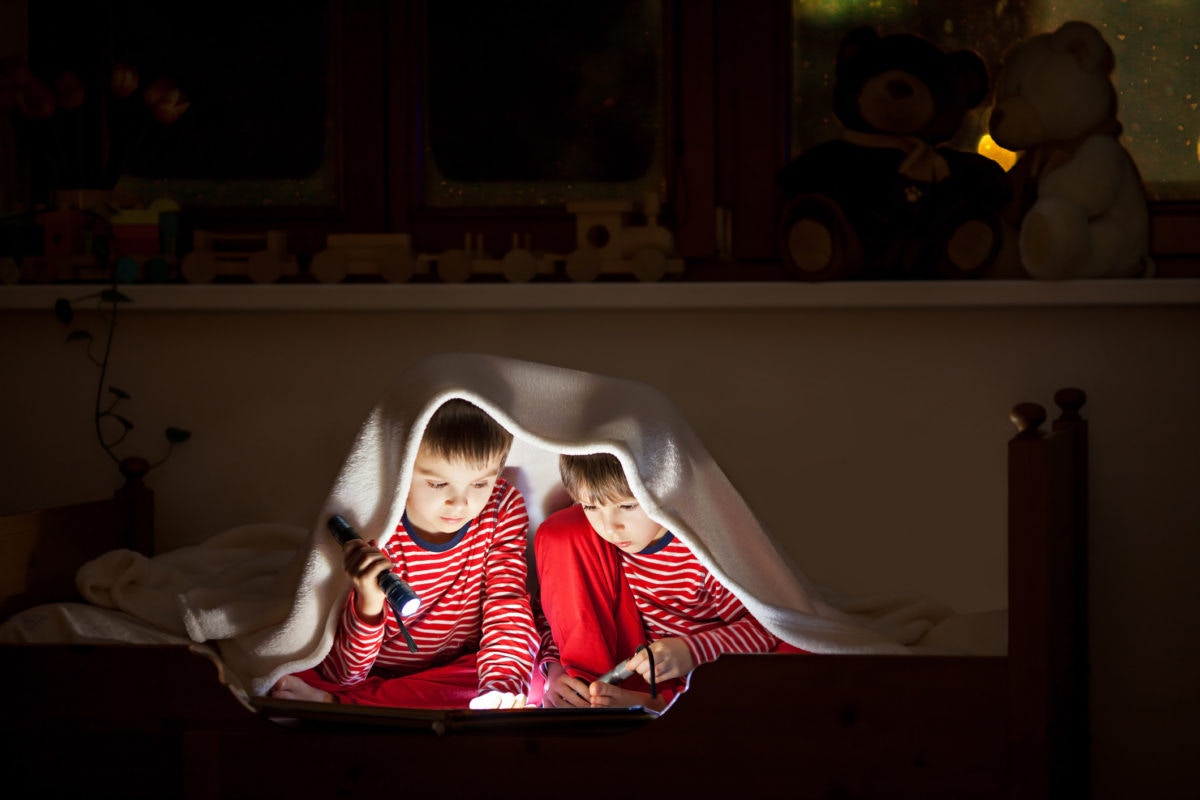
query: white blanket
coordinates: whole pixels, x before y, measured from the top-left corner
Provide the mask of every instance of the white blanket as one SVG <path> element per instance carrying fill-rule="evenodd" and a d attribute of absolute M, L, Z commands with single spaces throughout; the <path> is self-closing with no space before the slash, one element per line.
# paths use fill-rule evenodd
<path fill-rule="evenodd" d="M 113 551 L 84 566 L 77 585 L 90 603 L 123 611 L 158 628 L 187 636 L 195 642 L 215 641 L 227 666 L 253 694 L 264 694 L 282 675 L 317 665 L 328 652 L 349 581 L 341 568 L 340 549 L 325 526 L 331 514 L 342 514 L 363 537 L 384 540 L 394 532 L 403 511 L 417 446 L 433 410 L 450 398 L 465 398 L 486 410 L 517 437 L 509 463 L 516 484 L 525 494 L 534 526 L 564 502 L 556 468 L 557 454 L 613 453 L 624 466 L 635 497 L 651 517 L 679 536 L 768 629 L 797 647 L 820 653 L 908 653 L 909 645 L 952 612 L 921 599 L 880 598 L 877 602 L 846 604 L 819 590 L 786 558 L 672 404 L 656 389 L 638 382 L 488 355 L 434 355 L 415 364 L 383 395 L 364 422 L 311 530 L 265 525 L 237 527 L 201 544 L 147 559 L 129 551 Z"/>

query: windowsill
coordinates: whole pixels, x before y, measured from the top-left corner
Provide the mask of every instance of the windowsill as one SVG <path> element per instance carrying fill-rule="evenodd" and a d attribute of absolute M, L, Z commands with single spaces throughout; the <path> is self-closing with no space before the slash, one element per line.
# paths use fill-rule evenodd
<path fill-rule="evenodd" d="M 1178 278 L 1051 282 L 1019 281 L 831 282 L 666 282 L 397 284 L 357 283 L 335 285 L 311 284 L 121 285 L 121 291 L 130 298 L 129 311 L 343 311 L 691 309 L 867 309 L 1184 306 L 1200 305 L 1200 279 Z M 76 299 L 105 288 L 95 284 L 0 285 L 0 310 L 50 311 L 56 298 Z"/>

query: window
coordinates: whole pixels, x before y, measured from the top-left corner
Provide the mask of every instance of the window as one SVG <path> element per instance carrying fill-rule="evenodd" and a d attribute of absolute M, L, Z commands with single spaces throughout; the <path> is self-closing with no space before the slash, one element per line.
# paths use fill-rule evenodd
<path fill-rule="evenodd" d="M 421 192 L 431 207 L 510 206 L 559 206 L 578 199 L 632 199 L 657 188 L 664 178 L 663 51 L 662 4 L 653 0 L 552 4 L 526 1 L 501 3 L 438 2 L 427 5 L 420 126 L 423 135 Z"/>
<path fill-rule="evenodd" d="M 672 8 L 669 0 L 584 1 L 553 5 L 529 0 L 507 3 L 413 2 L 387 4 L 389 221 L 393 230 L 410 232 L 417 251 L 434 253 L 464 246 L 467 235 L 475 246 L 499 258 L 516 238 L 535 250 L 568 253 L 576 247 L 576 227 L 565 205 L 577 201 L 610 200 L 628 202 L 635 210 L 648 191 L 659 196 L 664 224 L 675 223 L 671 181 L 677 171 L 670 145 L 674 129 Z"/>
<path fill-rule="evenodd" d="M 166 194 L 182 205 L 192 227 L 205 229 L 274 227 L 287 230 L 289 250 L 306 254 L 322 247 L 327 230 L 380 230 L 385 224 L 385 202 L 380 165 L 384 160 L 382 133 L 383 109 L 382 7 L 371 3 L 346 3 L 339 0 L 296 0 L 284 14 L 276 6 L 220 0 L 206 4 L 167 4 L 133 0 L 91 5 L 51 0 L 27 3 L 27 60 L 34 74 L 50 83 L 68 69 L 82 78 L 90 118 L 75 120 L 56 112 L 50 128 L 83 121 L 79 129 L 58 132 L 79 138 L 80 148 L 64 146 L 63 136 L 37 137 L 29 164 L 30 197 L 44 203 L 56 188 L 112 187 L 119 202 L 148 203 Z M 160 77 L 171 80 L 187 95 L 188 109 L 171 124 L 153 125 L 135 93 L 128 108 L 110 91 L 109 78 L 118 63 L 136 68 L 139 94 Z M 75 169 L 85 179 L 74 187 L 60 175 L 64 153 L 82 150 L 86 163 L 107 161 L 116 171 L 103 176 Z M 38 157 L 50 147 L 57 148 L 50 159 Z"/>
<path fill-rule="evenodd" d="M 30 5 L 31 65 L 36 74 L 55 76 L 71 69 L 84 80 L 87 92 L 108 102 L 97 112 L 108 117 L 109 160 L 116 160 L 121 194 L 133 200 L 147 202 L 167 192 L 184 205 L 329 205 L 336 195 L 332 126 L 327 123 L 330 9 L 327 0 L 306 0 L 294 5 L 295 14 L 279 15 L 266 6 L 229 2 L 176 5 L 128 0 L 100 6 L 39 2 Z M 171 124 L 149 124 L 149 115 L 136 108 L 137 94 L 123 102 L 108 91 L 107 80 L 115 63 L 136 68 L 141 89 L 160 79 L 176 82 L 190 101 L 186 112 Z M 95 36 L 96 30 L 108 30 L 108 37 Z"/>
<path fill-rule="evenodd" d="M 1118 116 L 1124 125 L 1123 140 L 1138 165 L 1151 200 L 1200 200 L 1200 74 L 1200 5 L 1188 0 L 1158 0 L 1154 2 L 1087 2 L 1083 0 L 1038 1 L 1030 11 L 1033 30 L 1053 30 L 1069 19 L 1086 19 L 1099 28 L 1114 51 L 1116 66 L 1113 79 L 1118 91 Z"/>

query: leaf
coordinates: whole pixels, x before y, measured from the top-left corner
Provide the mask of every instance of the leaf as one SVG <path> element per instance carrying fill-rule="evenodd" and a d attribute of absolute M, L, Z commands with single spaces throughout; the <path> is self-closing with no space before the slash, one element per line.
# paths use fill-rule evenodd
<path fill-rule="evenodd" d="M 133 423 L 127 419 L 122 416 L 115 414 L 111 414 L 123 427 L 126 431 L 134 429 Z"/>
<path fill-rule="evenodd" d="M 54 305 L 54 315 L 62 324 L 70 324 L 73 320 L 73 309 L 69 301 L 64 298 L 56 298 Z"/>
<path fill-rule="evenodd" d="M 77 341 L 91 341 L 93 337 L 90 332 L 82 330 L 72 330 L 66 338 L 66 342 Z"/>
<path fill-rule="evenodd" d="M 101 292 L 100 295 L 102 301 L 112 303 L 127 302 L 131 302 L 130 298 L 117 290 L 112 289 L 108 289 Z"/>
<path fill-rule="evenodd" d="M 165 431 L 165 435 L 168 441 L 173 444 L 187 441 L 191 436 L 191 432 L 186 430 L 175 427 L 168 427 Z"/>
<path fill-rule="evenodd" d="M 118 398 L 124 400 L 131 399 L 131 397 L 128 393 L 121 389 L 113 386 L 109 386 L 108 389 L 109 392 Z"/>

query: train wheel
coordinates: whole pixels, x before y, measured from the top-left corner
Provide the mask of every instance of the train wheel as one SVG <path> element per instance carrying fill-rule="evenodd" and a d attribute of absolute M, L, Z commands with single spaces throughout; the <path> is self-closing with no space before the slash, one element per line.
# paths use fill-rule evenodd
<path fill-rule="evenodd" d="M 636 252 L 633 256 L 632 272 L 639 281 L 648 282 L 661 280 L 666 272 L 666 256 L 660 251 L 653 248 L 645 248 Z"/>
<path fill-rule="evenodd" d="M 532 252 L 523 248 L 514 248 L 504 255 L 502 262 L 502 270 L 505 277 L 509 282 L 528 282 L 535 276 L 537 267 L 536 260 Z"/>
<path fill-rule="evenodd" d="M 309 266 L 309 273 L 319 282 L 328 284 L 337 283 L 344 279 L 348 270 L 347 259 L 345 255 L 335 250 L 327 249 L 314 254 Z"/>
<path fill-rule="evenodd" d="M 590 282 L 595 280 L 599 275 L 602 269 L 602 258 L 598 253 L 592 250 L 576 250 L 567 256 L 565 270 L 570 280 L 577 282 Z"/>
<path fill-rule="evenodd" d="M 438 276 L 443 282 L 458 283 L 467 281 L 472 276 L 472 258 L 466 250 L 459 248 L 453 248 L 442 253 L 437 262 L 436 271 Z"/>

